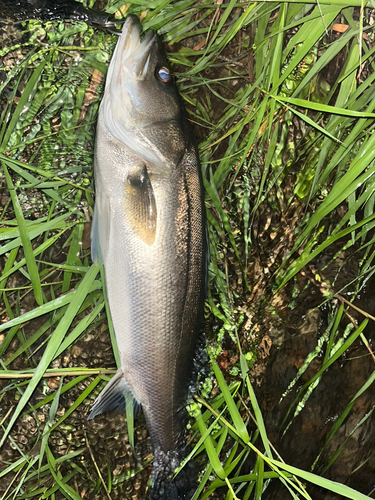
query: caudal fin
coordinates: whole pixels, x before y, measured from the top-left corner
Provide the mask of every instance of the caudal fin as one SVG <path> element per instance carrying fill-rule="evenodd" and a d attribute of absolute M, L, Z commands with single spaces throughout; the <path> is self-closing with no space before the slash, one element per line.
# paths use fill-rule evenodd
<path fill-rule="evenodd" d="M 190 460 L 174 478 L 174 472 L 186 455 L 186 453 L 182 448 L 172 452 L 164 452 L 159 448 L 154 451 L 153 486 L 148 500 L 190 500 L 192 497 L 197 487 L 197 482 L 199 469 L 196 463 Z"/>

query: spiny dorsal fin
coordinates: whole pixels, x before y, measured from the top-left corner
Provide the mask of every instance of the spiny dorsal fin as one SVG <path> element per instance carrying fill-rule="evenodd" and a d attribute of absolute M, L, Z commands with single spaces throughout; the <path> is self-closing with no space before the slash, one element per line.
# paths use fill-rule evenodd
<path fill-rule="evenodd" d="M 155 239 L 157 219 L 157 211 L 154 193 L 150 179 L 147 170 L 146 166 L 142 166 L 139 170 L 133 173 L 128 176 L 125 191 L 125 207 L 127 219 L 137 237 L 138 237 L 147 244 L 152 245 Z"/>

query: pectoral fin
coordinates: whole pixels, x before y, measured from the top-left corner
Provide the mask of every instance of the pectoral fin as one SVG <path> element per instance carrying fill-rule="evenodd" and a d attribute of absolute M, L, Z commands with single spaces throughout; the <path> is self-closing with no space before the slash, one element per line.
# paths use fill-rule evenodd
<path fill-rule="evenodd" d="M 129 175 L 127 179 L 125 190 L 125 203 L 126 217 L 136 236 L 148 245 L 152 245 L 155 239 L 157 220 L 157 211 L 155 198 L 153 188 L 147 170 L 146 166 L 142 166 L 138 171 Z"/>

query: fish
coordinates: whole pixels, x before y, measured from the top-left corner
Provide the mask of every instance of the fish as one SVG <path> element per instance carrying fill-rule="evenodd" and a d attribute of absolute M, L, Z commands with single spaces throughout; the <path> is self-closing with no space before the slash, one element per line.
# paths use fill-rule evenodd
<path fill-rule="evenodd" d="M 157 35 L 151 29 L 143 35 L 139 18 L 129 14 L 124 24 L 108 69 L 104 94 L 99 109 L 94 155 L 95 203 L 91 236 L 93 261 L 103 263 L 109 306 L 121 362 L 121 367 L 96 399 L 88 419 L 113 408 L 124 409 L 125 395 L 130 394 L 143 410 L 154 451 L 152 491 L 149 498 L 153 500 L 177 500 L 191 498 L 196 488 L 197 469 L 193 462 L 189 462 L 173 480 L 172 474 L 187 453 L 184 435 L 187 418 L 186 405 L 197 377 L 197 357 L 204 341 L 203 324 L 205 291 L 207 284 L 207 249 L 205 209 L 201 171 L 195 139 L 179 92 Z"/>

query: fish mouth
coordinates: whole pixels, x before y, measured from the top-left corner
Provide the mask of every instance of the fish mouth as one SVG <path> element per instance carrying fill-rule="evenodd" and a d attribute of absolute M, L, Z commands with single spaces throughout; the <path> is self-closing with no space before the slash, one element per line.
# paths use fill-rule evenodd
<path fill-rule="evenodd" d="M 148 73 L 151 50 L 156 40 L 156 34 L 152 31 L 148 31 L 141 39 L 141 25 L 138 17 L 134 15 L 129 15 L 125 22 L 113 56 L 110 70 L 107 78 L 110 82 L 114 76 L 112 68 L 119 67 L 124 71 L 123 77 L 141 80 L 145 78 Z"/>

